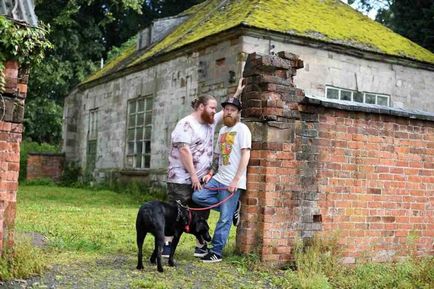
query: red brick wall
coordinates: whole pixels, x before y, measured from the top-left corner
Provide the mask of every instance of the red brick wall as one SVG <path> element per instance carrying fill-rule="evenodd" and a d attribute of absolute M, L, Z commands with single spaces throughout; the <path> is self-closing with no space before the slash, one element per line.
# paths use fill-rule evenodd
<path fill-rule="evenodd" d="M 0 193 L 0 253 L 6 245 L 13 246 L 13 230 L 16 211 L 16 194 L 18 185 L 18 181 L 21 137 L 22 131 L 22 124 L 0 121 Z"/>
<path fill-rule="evenodd" d="M 249 55 L 244 72 L 247 84 L 242 97 L 244 103 L 243 118 L 252 131 L 253 145 L 248 171 L 248 185 L 246 194 L 242 196 L 243 207 L 241 224 L 238 228 L 237 245 L 242 252 L 257 252 L 264 261 L 281 263 L 290 259 L 295 238 L 307 239 L 320 232 L 327 234 L 338 234 L 345 255 L 344 262 L 352 263 L 363 257 L 378 261 L 390 260 L 408 254 L 409 239 L 415 238 L 418 254 L 433 254 L 434 220 L 434 119 L 425 121 L 393 116 L 386 109 L 383 114 L 351 111 L 348 107 L 327 108 L 307 99 L 301 91 L 294 86 L 293 79 L 297 69 L 303 67 L 303 63 L 295 55 L 280 52 L 278 56 Z"/>
<path fill-rule="evenodd" d="M 340 231 L 340 241 L 345 245 L 346 262 L 353 262 L 367 252 L 367 257 L 377 261 L 385 261 L 408 253 L 409 238 L 415 237 L 417 253 L 434 255 L 434 123 L 390 116 L 366 114 L 327 109 L 320 112 L 319 123 L 319 135 L 316 141 L 319 153 L 319 167 L 318 180 L 320 195 L 319 204 L 323 218 L 323 230 L 328 231 Z"/>
<path fill-rule="evenodd" d="M 29 153 L 27 161 L 27 180 L 37 179 L 44 178 L 49 178 L 55 181 L 59 181 L 61 177 L 63 172 L 64 162 L 64 154 L 42 153 Z"/>

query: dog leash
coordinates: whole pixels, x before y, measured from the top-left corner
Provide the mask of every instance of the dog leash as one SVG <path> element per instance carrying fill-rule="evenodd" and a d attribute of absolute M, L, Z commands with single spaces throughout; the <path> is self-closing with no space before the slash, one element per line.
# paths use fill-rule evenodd
<path fill-rule="evenodd" d="M 190 206 L 189 210 L 196 211 L 202 211 L 209 210 L 213 208 L 217 207 L 225 202 L 234 196 L 235 192 L 235 191 L 221 201 L 217 203 L 207 207 L 201 208 L 191 208 Z M 228 188 L 229 187 L 213 188 L 204 187 L 205 189 L 213 191 L 222 190 L 227 190 Z"/>
<path fill-rule="evenodd" d="M 191 211 L 202 211 L 209 210 L 218 206 L 222 204 L 231 198 L 235 195 L 235 191 L 221 201 L 217 203 L 207 207 L 199 208 L 193 208 L 186 206 L 182 205 L 180 201 L 177 201 L 179 205 L 187 209 L 188 213 L 188 218 L 187 223 L 184 228 L 185 232 L 189 233 L 190 231 L 190 223 L 192 218 L 192 214 Z M 223 190 L 227 190 L 228 187 L 214 188 L 210 188 L 204 187 L 204 188 L 212 191 Z"/>

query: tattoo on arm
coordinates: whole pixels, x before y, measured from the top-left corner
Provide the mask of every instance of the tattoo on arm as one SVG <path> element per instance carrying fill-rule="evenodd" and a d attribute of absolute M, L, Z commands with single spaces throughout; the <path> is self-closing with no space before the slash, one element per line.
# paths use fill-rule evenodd
<path fill-rule="evenodd" d="M 211 168 L 214 171 L 214 175 L 217 171 L 219 166 L 219 154 L 214 154 L 212 163 Z"/>

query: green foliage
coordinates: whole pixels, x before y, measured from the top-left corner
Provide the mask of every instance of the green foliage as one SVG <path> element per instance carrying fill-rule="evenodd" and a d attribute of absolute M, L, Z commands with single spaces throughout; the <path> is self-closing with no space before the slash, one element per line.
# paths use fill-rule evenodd
<path fill-rule="evenodd" d="M 348 0 L 349 5 L 355 3 L 360 10 L 369 11 L 373 9 L 378 9 L 376 19 L 376 21 L 380 22 L 394 31 L 408 38 L 434 53 L 434 2 L 430 0 L 412 1 L 394 0 Z"/>
<path fill-rule="evenodd" d="M 41 185 L 48 186 L 53 186 L 56 184 L 52 179 L 48 178 L 37 178 L 39 179 L 25 180 L 19 183 L 22 185 L 31 186 L 43 186 Z"/>
<path fill-rule="evenodd" d="M 3 72 L 4 68 L 4 62 L 8 60 L 14 60 L 18 61 L 21 67 L 25 68 L 35 64 L 39 63 L 44 59 L 46 50 L 52 48 L 52 44 L 45 37 L 50 27 L 41 23 L 39 28 L 31 27 L 23 25 L 8 19 L 5 17 L 0 15 L 0 36 L 1 34 L 0 43 L 0 94 L 4 89 L 5 81 Z"/>
<path fill-rule="evenodd" d="M 367 289 L 376 288 L 380 289 L 397 288 L 407 289 L 426 288 L 431 288 L 434 283 L 434 258 L 430 257 L 422 258 L 414 257 L 410 257 L 403 261 L 395 264 L 391 263 L 366 263 L 358 264 L 352 267 L 343 265 L 340 261 L 341 255 L 337 235 L 331 237 L 315 238 L 306 245 L 301 242 L 297 242 L 294 252 L 295 256 L 294 265 L 297 270 L 290 270 L 286 271 L 284 279 L 280 277 L 272 279 L 274 284 L 278 284 L 284 288 L 302 289 L 323 288 L 356 289 Z"/>
<path fill-rule="evenodd" d="M 61 185 L 70 187 L 74 187 L 78 188 L 83 187 L 86 185 L 83 181 L 83 174 L 82 170 L 80 166 L 77 162 L 69 162 L 65 164 L 63 173 L 61 179 Z"/>
<path fill-rule="evenodd" d="M 30 99 L 26 104 L 24 123 L 25 129 L 25 137 L 26 139 L 40 143 L 46 142 L 51 144 L 58 145 L 61 139 L 62 120 L 63 108 L 54 101 L 46 98 L 37 98 L 35 99 Z"/>
<path fill-rule="evenodd" d="M 16 237 L 15 245 L 12 249 L 8 247 L 0 257 L 0 281 L 15 278 L 27 278 L 36 274 L 40 274 L 45 268 L 45 257 L 41 249 L 34 247 L 29 239 L 24 238 L 21 234 Z"/>
<path fill-rule="evenodd" d="M 52 44 L 46 40 L 46 35 L 49 31 L 49 27 L 41 23 L 39 28 L 26 26 L 12 21 L 3 16 L 0 16 L 0 35 L 3 35 L 0 39 L 0 63 L 10 59 L 17 60 L 21 65 L 26 66 L 40 62 L 44 59 L 46 50 L 52 48 Z"/>
<path fill-rule="evenodd" d="M 49 144 L 45 143 L 39 143 L 25 140 L 21 142 L 20 149 L 20 168 L 19 179 L 20 183 L 26 179 L 27 173 L 27 165 L 28 153 L 31 152 L 38 152 L 53 153 L 57 153 L 61 152 L 59 146 Z"/>

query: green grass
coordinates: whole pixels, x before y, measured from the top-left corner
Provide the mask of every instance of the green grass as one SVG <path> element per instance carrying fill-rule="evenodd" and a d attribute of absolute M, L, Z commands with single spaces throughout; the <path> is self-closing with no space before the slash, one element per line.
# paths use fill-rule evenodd
<path fill-rule="evenodd" d="M 184 233 L 176 253 L 177 267 L 172 268 L 165 265 L 163 274 L 157 272 L 155 266 L 148 264 L 147 260 L 153 248 L 153 237 L 146 237 L 144 251 L 145 271 L 135 271 L 136 259 L 135 230 L 134 225 L 137 211 L 141 203 L 154 197 L 144 195 L 116 193 L 108 190 L 95 190 L 59 187 L 47 185 L 23 185 L 19 188 L 17 204 L 17 221 L 16 226 L 18 233 L 35 232 L 44 236 L 47 244 L 42 253 L 26 245 L 17 245 L 18 259 L 14 264 L 11 258 L 7 263 L 0 261 L 0 273 L 4 277 L 26 277 L 54 264 L 61 264 L 65 271 L 64 275 L 58 274 L 63 283 L 59 288 L 75 288 L 78 284 L 68 282 L 68 276 L 73 276 L 72 280 L 84 280 L 88 283 L 97 284 L 95 288 L 104 287 L 108 279 L 112 283 L 108 288 L 123 288 L 127 285 L 131 288 L 265 288 L 324 289 L 328 288 L 351 289 L 379 288 L 422 289 L 434 288 L 434 257 L 420 259 L 412 257 L 398 264 L 377 264 L 367 263 L 354 266 L 345 266 L 339 263 L 340 255 L 337 237 L 331 238 L 315 239 L 311 246 L 306 248 L 299 244 L 295 247 L 295 260 L 293 266 L 296 270 L 271 268 L 261 263 L 258 256 L 254 255 L 239 256 L 234 253 L 235 237 L 235 228 L 232 228 L 229 242 L 225 249 L 223 262 L 216 264 L 203 264 L 192 256 L 195 239 L 190 235 Z M 210 228 L 214 229 L 218 215 L 213 212 L 210 218 Z M 30 262 L 35 259 L 39 259 L 35 264 Z M 124 260 L 117 263 L 113 260 Z"/>

